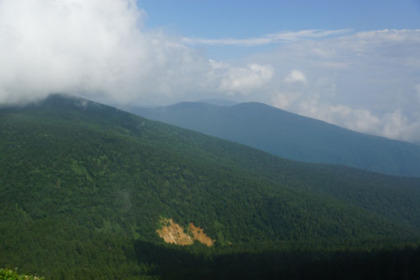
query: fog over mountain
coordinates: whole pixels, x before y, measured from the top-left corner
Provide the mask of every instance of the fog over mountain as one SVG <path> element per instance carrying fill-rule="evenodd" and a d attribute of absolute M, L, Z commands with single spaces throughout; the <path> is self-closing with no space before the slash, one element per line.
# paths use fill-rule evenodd
<path fill-rule="evenodd" d="M 407 29 L 395 24 L 396 29 L 386 29 L 377 24 L 370 29 L 351 29 L 354 22 L 349 21 L 349 27 L 343 28 L 342 24 L 325 28 L 309 28 L 299 25 L 296 30 L 274 29 L 237 37 L 233 36 L 209 37 L 205 31 L 216 25 L 215 21 L 208 23 L 202 18 L 203 37 L 184 33 L 180 30 L 155 23 L 165 9 L 153 10 L 149 1 L 119 0 L 1 0 L 0 8 L 0 103 L 23 103 L 44 97 L 49 93 L 64 92 L 111 104 L 165 105 L 182 101 L 192 101 L 206 99 L 228 99 L 236 102 L 257 101 L 359 131 L 412 142 L 420 142 L 420 75 L 420 30 L 405 22 Z M 182 1 L 171 13 L 172 18 L 178 16 L 189 20 L 182 13 L 192 12 L 205 2 L 191 4 L 184 10 Z M 240 26 L 245 17 L 240 10 L 228 15 L 230 8 L 220 15 L 225 16 L 233 23 Z M 404 1 L 403 6 L 412 13 L 418 12 L 418 5 L 410 9 Z M 226 50 L 226 55 L 215 55 L 209 50 Z M 207 11 L 211 14 L 224 9 L 213 3 L 217 8 Z M 381 9 L 392 10 L 386 2 Z M 314 8 L 314 16 L 322 10 Z M 274 20 L 267 11 L 267 20 Z M 319 2 L 320 8 L 327 3 Z M 244 9 L 250 5 L 246 1 Z"/>

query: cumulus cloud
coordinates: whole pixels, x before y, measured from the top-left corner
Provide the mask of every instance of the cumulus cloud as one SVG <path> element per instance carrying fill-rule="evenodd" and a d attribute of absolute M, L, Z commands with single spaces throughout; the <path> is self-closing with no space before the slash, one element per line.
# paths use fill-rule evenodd
<path fill-rule="evenodd" d="M 213 76 L 219 76 L 221 82 L 218 87 L 220 90 L 229 94 L 239 93 L 246 94 L 254 90 L 259 88 L 268 82 L 272 79 L 274 73 L 274 69 L 269 65 L 250 64 L 244 67 L 234 67 L 227 64 L 213 61 L 210 62 L 213 68 Z"/>
<path fill-rule="evenodd" d="M 105 86 L 117 86 L 111 82 L 118 75 L 125 76 L 132 71 L 132 55 L 138 59 L 146 60 L 135 45 L 140 44 L 143 48 L 147 48 L 146 42 L 135 29 L 141 21 L 141 12 L 134 7 L 134 1 L 76 1 L 32 0 L 28 1 L 10 0 L 0 1 L 0 27 L 3 32 L 0 33 L 0 60 L 3 70 L 0 77 L 0 83 L 1 101 L 17 101 L 31 97 L 44 95 L 51 91 L 68 91 L 72 92 L 76 90 L 99 91 Z"/>
<path fill-rule="evenodd" d="M 306 75 L 302 72 L 298 70 L 292 70 L 288 76 L 284 79 L 284 82 L 289 84 L 300 83 L 305 83 L 307 82 Z"/>
<path fill-rule="evenodd" d="M 51 92 L 65 92 L 116 103 L 135 103 L 140 104 L 170 102 L 191 98 L 204 92 L 227 90 L 231 93 L 244 92 L 261 85 L 270 79 L 270 67 L 254 64 L 246 66 L 224 64 L 221 74 L 215 74 L 214 64 L 196 51 L 184 45 L 179 38 L 174 38 L 158 30 L 148 30 L 144 25 L 145 12 L 138 8 L 135 0 L 1 0 L 0 5 L 0 98 L 1 103 L 22 102 L 42 97 Z"/>

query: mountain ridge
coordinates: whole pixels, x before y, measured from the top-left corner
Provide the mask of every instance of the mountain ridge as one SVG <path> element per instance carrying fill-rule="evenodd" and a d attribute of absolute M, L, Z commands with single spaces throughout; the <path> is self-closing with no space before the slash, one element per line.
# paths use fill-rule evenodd
<path fill-rule="evenodd" d="M 199 102 L 185 102 L 165 107 L 149 108 L 126 108 L 131 112 L 145 117 L 175 125 L 250 146 L 282 157 L 300 161 L 344 165 L 392 175 L 420 177 L 420 146 L 414 144 L 356 132 L 321 121 L 298 115 L 260 103 L 243 103 L 230 106 L 220 106 Z"/>

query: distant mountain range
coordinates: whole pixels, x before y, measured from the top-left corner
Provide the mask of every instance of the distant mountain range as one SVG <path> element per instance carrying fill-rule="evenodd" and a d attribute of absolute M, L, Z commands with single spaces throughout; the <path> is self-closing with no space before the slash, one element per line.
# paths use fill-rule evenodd
<path fill-rule="evenodd" d="M 391 175 L 420 177 L 420 146 L 408 143 L 360 133 L 346 129 L 321 121 L 305 117 L 259 103 L 245 103 L 228 106 L 219 106 L 208 103 L 189 103 L 185 102 L 170 106 L 155 108 L 128 108 L 129 111 L 144 117 L 160 121 L 243 144 L 286 158 L 305 162 L 324 163 L 348 166 Z"/>
<path fill-rule="evenodd" d="M 414 244 L 420 237 L 420 178 L 407 178 L 383 175 L 347 167 L 291 161 L 239 144 L 140 117 L 112 107 L 73 97 L 54 95 L 41 102 L 21 107 L 2 107 L 0 113 L 0 267 L 11 268 L 18 267 L 21 272 L 44 276 L 48 279 L 307 279 L 345 279 L 341 275 L 342 271 L 356 279 L 362 268 L 354 269 L 355 264 L 374 259 L 364 269 L 368 271 L 378 267 L 385 276 L 389 258 L 404 256 L 404 268 L 417 269 L 416 257 L 406 257 L 420 251 L 408 250 L 383 260 L 370 254 L 370 248 L 382 248 L 386 245 Z M 338 269 L 333 269 L 330 260 L 336 260 Z M 321 264 L 331 274 L 326 278 Z M 360 256 L 367 257 L 362 261 L 352 261 Z M 300 278 L 301 273 L 309 273 L 307 278 Z"/>

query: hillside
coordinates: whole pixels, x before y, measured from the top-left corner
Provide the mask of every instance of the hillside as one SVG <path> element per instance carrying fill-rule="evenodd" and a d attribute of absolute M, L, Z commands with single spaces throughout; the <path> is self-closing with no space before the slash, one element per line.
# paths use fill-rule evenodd
<path fill-rule="evenodd" d="M 407 143 L 359 133 L 341 128 L 324 122 L 290 113 L 270 106 L 258 103 L 245 103 L 229 106 L 220 106 L 203 103 L 180 103 L 172 106 L 157 108 L 128 108 L 132 112 L 151 119 L 157 120 L 250 146 L 282 157 L 300 161 L 343 165 L 392 175 L 420 177 L 420 146 Z"/>
<path fill-rule="evenodd" d="M 24 273 L 42 275 L 49 279 L 135 279 L 159 276 L 169 279 L 174 278 L 164 272 L 184 269 L 178 278 L 190 278 L 191 263 L 197 262 L 199 267 L 211 270 L 214 266 L 227 269 L 223 264 L 233 265 L 258 263 L 255 253 L 274 252 L 276 260 L 283 259 L 278 254 L 296 248 L 331 250 L 354 248 L 369 248 L 374 245 L 408 243 L 420 237 L 420 179 L 385 176 L 350 168 L 302 163 L 282 159 L 251 148 L 139 117 L 114 108 L 85 100 L 53 94 L 45 101 L 23 107 L 4 107 L 0 109 L 0 267 L 17 267 Z M 156 232 L 166 226 L 160 222 L 172 220 L 185 229 L 189 227 L 215 241 L 212 248 L 195 242 L 191 247 L 166 244 Z"/>

